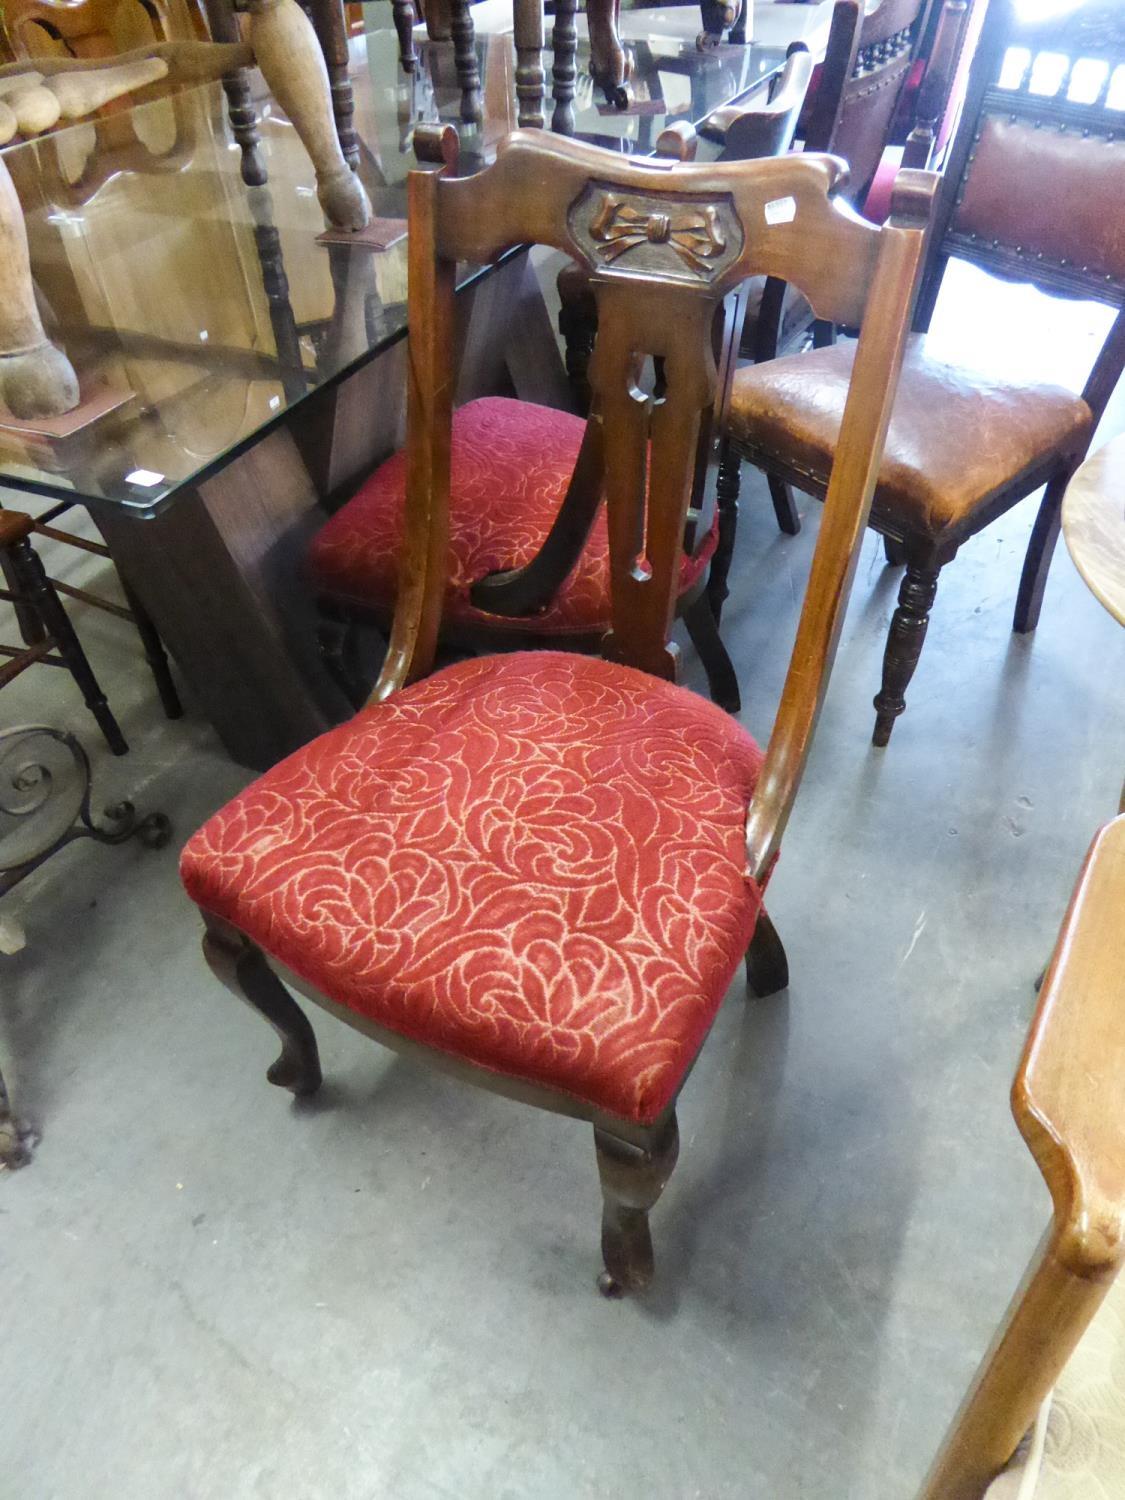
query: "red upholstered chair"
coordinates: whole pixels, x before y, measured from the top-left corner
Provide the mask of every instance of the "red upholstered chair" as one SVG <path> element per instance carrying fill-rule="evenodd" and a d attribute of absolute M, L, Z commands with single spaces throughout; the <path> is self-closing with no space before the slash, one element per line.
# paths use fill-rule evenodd
<path fill-rule="evenodd" d="M 1067 482 L 1084 457 L 1125 361 L 1125 115 L 1110 95 L 1115 71 L 1125 59 L 1125 7 L 1116 0 L 1097 0 L 1034 25 L 1021 19 L 1009 0 L 992 0 L 974 61 L 965 108 L 943 179 L 933 237 L 870 523 L 886 540 L 888 561 L 906 568 L 887 642 L 873 741 L 886 746 L 920 656 L 941 572 L 963 544 L 1012 507 L 1046 485 L 1026 555 L 1012 627 L 1020 633 L 1036 628 Z M 1117 313 L 1081 394 L 1036 379 L 989 378 L 971 364 L 937 357 L 926 335 L 949 259 L 964 259 L 999 277 L 1037 286 L 1053 295 L 1104 303 Z M 822 494 L 849 385 L 853 345 L 843 343 L 739 370 L 733 380 L 719 491 L 738 488 L 740 458 L 765 470 L 773 486 Z M 1029 70 L 1011 87 L 1002 68 L 1007 49 L 1021 43 L 1033 55 L 1101 64 L 1100 92 L 1092 99 L 1070 88 L 1070 69 L 1050 94 Z"/>
<path fill-rule="evenodd" d="M 181 874 L 206 919 L 205 953 L 217 974 L 275 1028 L 283 1043 L 269 1080 L 303 1095 L 321 1083 L 315 1039 L 287 984 L 358 1029 L 499 1092 L 593 1123 L 603 1194 L 604 1292 L 644 1287 L 654 1270 L 648 1217 L 677 1159 L 676 1100 L 746 949 L 750 981 L 763 994 L 788 982 L 784 954 L 762 910 L 763 893 L 797 789 L 834 654 L 893 396 L 934 185 L 926 173 L 907 177 L 891 224 L 879 230 L 832 201 L 842 168 L 829 157 L 667 168 L 534 130 L 506 137 L 493 164 L 472 178 L 418 170 L 409 176 L 410 336 L 406 536 L 390 651 L 368 708 L 269 771 L 215 816 L 186 846 Z M 582 260 L 594 275 L 601 329 L 592 374 L 599 419 L 588 424 L 586 457 L 606 473 L 612 616 L 603 659 L 541 650 L 478 658 L 429 674 L 448 583 L 455 262 L 487 263 L 517 243 L 542 243 Z M 827 317 L 863 327 L 841 443 L 777 721 L 765 755 L 729 715 L 674 684 L 675 656 L 668 643 L 700 430 L 716 398 L 712 330 L 720 301 L 755 270 L 793 278 Z M 639 357 L 664 359 L 664 399 L 644 400 L 635 382 Z M 419 135 L 421 149 L 455 166 L 456 135 L 433 126 Z"/>

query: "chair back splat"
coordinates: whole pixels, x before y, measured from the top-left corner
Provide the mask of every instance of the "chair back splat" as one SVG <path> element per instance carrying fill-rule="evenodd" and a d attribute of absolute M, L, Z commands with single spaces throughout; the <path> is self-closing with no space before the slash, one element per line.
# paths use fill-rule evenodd
<path fill-rule="evenodd" d="M 676 658 L 667 641 L 702 421 L 715 403 L 717 375 L 711 333 L 716 310 L 723 298 L 751 275 L 775 275 L 798 286 L 821 318 L 862 328 L 855 370 L 799 630 L 776 726 L 749 822 L 750 874 L 760 880 L 771 862 L 799 780 L 832 662 L 882 452 L 936 181 L 930 174 L 903 174 L 889 225 L 879 231 L 834 198 L 847 174 L 841 161 L 811 154 L 748 163 L 699 165 L 627 160 L 580 142 L 518 130 L 500 144 L 495 163 L 472 177 L 457 177 L 457 138 L 451 127 L 418 131 L 418 152 L 441 167 L 410 174 L 410 369 L 405 562 L 388 657 L 371 699 L 376 702 L 430 670 L 446 578 L 454 358 L 453 305 L 455 264 L 491 264 L 513 246 L 542 243 L 587 266 L 598 305 L 599 337 L 592 369 L 594 408 L 588 430 L 604 475 L 611 553 L 612 625 L 603 647 L 608 657 L 674 680 Z M 665 394 L 654 402 L 638 386 L 638 369 L 648 357 L 664 361 Z"/>

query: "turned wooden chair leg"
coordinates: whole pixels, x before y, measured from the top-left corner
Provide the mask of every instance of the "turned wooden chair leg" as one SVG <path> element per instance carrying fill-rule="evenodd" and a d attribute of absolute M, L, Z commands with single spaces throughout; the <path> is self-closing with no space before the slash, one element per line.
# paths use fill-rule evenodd
<path fill-rule="evenodd" d="M 364 682 L 358 664 L 355 620 L 351 613 L 330 599 L 325 598 L 317 600 L 317 630 L 319 650 L 326 669 L 353 708 L 358 711 L 367 697 L 369 685 Z"/>
<path fill-rule="evenodd" d="M 292 123 L 316 171 L 318 201 L 332 227 L 354 231 L 364 228 L 370 219 L 370 206 L 363 186 L 343 155 L 333 114 L 327 67 L 316 33 L 296 0 L 245 0 L 250 17 L 249 40 L 257 62 L 275 99 Z"/>
<path fill-rule="evenodd" d="M 752 940 L 745 957 L 745 963 L 748 985 L 758 999 L 765 999 L 787 988 L 789 983 L 789 970 L 787 958 L 782 942 L 764 906 L 759 913 Z"/>
<path fill-rule="evenodd" d="M 38 1139 L 37 1133 L 29 1126 L 14 1115 L 3 1075 L 0 1071 L 0 1165 L 9 1170 L 15 1170 L 27 1164 L 31 1158 L 31 1152 Z"/>
<path fill-rule="evenodd" d="M 23 210 L 4 159 L 0 156 L 0 398 L 16 418 L 24 419 L 63 414 L 79 404 L 79 388 L 75 371 L 64 354 L 47 340 L 36 302 Z"/>
<path fill-rule="evenodd" d="M 1047 486 L 1034 525 L 1024 562 L 1014 614 L 1013 630 L 1018 633 L 1028 633 L 1035 630 L 1038 624 L 1049 570 L 1060 530 L 1062 502 L 1071 474 L 1069 469 L 1065 474 L 1056 476 Z"/>
<path fill-rule="evenodd" d="M 166 652 L 162 641 L 150 617 L 139 599 L 128 583 L 121 577 L 122 588 L 137 631 L 166 716 L 173 720 L 182 717 L 183 709 L 172 677 Z"/>
<path fill-rule="evenodd" d="M 18 574 L 14 563 L 6 553 L 0 553 L 0 576 L 9 592 L 17 596 L 12 602 L 18 631 L 21 639 L 25 645 L 36 645 L 45 639 L 45 629 L 36 611 L 19 597 L 20 591 Z"/>
<path fill-rule="evenodd" d="M 678 1128 L 674 1110 L 648 1132 L 644 1145 L 633 1144 L 595 1126 L 594 1136 L 603 1197 L 602 1250 L 605 1268 L 598 1279 L 598 1288 L 606 1297 L 618 1297 L 648 1288 L 654 1276 L 654 1257 L 648 1214 L 657 1202 L 675 1166 L 679 1148 Z"/>
<path fill-rule="evenodd" d="M 251 101 L 249 75 L 246 69 L 239 69 L 223 78 L 222 83 L 227 102 L 227 112 L 235 139 L 241 150 L 241 177 L 246 186 L 264 186 L 268 179 L 268 173 L 261 153 L 256 111 Z M 204 0 L 207 22 L 213 41 L 224 43 L 237 43 L 241 37 L 230 0 Z"/>
<path fill-rule="evenodd" d="M 736 541 L 741 475 L 741 458 L 729 441 L 723 441 L 716 483 L 716 498 L 718 533 L 715 553 L 712 558 L 707 587 L 707 592 L 716 626 L 721 623 L 722 609 L 729 594 L 728 579 Z"/>
<path fill-rule="evenodd" d="M 558 325 L 564 341 L 564 355 L 567 374 L 573 388 L 579 411 L 586 414 L 589 410 L 591 395 L 588 372 L 596 340 L 597 330 L 596 318 L 590 318 L 587 310 L 562 303 L 560 307 Z"/>
<path fill-rule="evenodd" d="M 597 86 L 601 88 L 609 104 L 618 109 L 625 109 L 630 101 L 624 86 L 628 72 L 625 53 L 621 43 L 618 28 L 619 0 L 587 0 L 587 18 L 590 42 L 590 70 Z"/>
<path fill-rule="evenodd" d="M 780 530 L 787 535 L 795 536 L 801 531 L 801 522 L 796 503 L 794 492 L 791 484 L 770 473 L 767 477 L 771 498 Z"/>
<path fill-rule="evenodd" d="M 576 124 L 573 103 L 575 96 L 577 72 L 577 32 L 575 18 L 578 0 L 556 0 L 554 23 L 552 30 L 552 95 L 554 103 L 551 128 L 556 133 L 573 136 Z"/>
<path fill-rule="evenodd" d="M 689 635 L 706 673 L 709 691 L 713 701 L 728 713 L 737 714 L 741 708 L 740 691 L 736 672 L 720 635 L 708 593 L 704 590 L 683 612 L 682 616 Z"/>
<path fill-rule="evenodd" d="M 514 0 L 514 39 L 517 61 L 515 80 L 518 105 L 518 124 L 520 128 L 545 128 L 545 77 L 542 58 L 544 39 L 543 0 Z"/>
<path fill-rule="evenodd" d="M 475 29 L 468 0 L 450 0 L 450 22 L 457 79 L 461 90 L 460 118 L 467 124 L 479 124 L 482 119 L 481 83 L 476 48 Z"/>
<path fill-rule="evenodd" d="M 898 605 L 892 619 L 884 656 L 882 686 L 873 703 L 877 714 L 872 743 L 882 748 L 888 744 L 895 720 L 905 709 L 905 692 L 917 666 L 926 634 L 930 614 L 935 598 L 940 568 L 924 568 L 908 563 L 900 589 Z"/>
<path fill-rule="evenodd" d="M 128 745 L 81 645 L 80 641 L 38 556 L 27 540 L 18 543 L 9 550 L 17 590 L 38 616 L 44 629 L 81 692 L 86 705 L 94 717 L 112 753 L 119 756 L 128 752 Z"/>
<path fill-rule="evenodd" d="M 359 165 L 360 145 L 354 122 L 354 94 L 348 71 L 349 59 L 346 21 L 343 0 L 311 0 L 310 7 L 311 20 L 323 55 L 328 75 L 333 114 L 338 139 L 343 156 L 353 170 Z M 399 23 L 397 12 L 394 17 L 397 30 Z"/>
<path fill-rule="evenodd" d="M 416 22 L 416 11 L 412 0 L 392 0 L 392 17 L 398 39 L 400 64 L 407 73 L 414 73 L 417 63 L 417 54 L 414 42 L 414 26 Z"/>
<path fill-rule="evenodd" d="M 209 967 L 227 989 L 265 1019 L 281 1040 L 282 1052 L 266 1073 L 268 1081 L 299 1096 L 311 1095 L 321 1086 L 322 1076 L 315 1034 L 303 1012 L 270 967 L 262 951 L 232 925 L 208 913 L 204 913 L 203 952 Z"/>

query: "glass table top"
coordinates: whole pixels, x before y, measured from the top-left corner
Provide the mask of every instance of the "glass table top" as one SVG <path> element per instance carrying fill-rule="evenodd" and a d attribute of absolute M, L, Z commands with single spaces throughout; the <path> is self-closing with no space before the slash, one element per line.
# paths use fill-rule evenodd
<path fill-rule="evenodd" d="M 388 24 L 351 40 L 352 69 L 363 178 L 376 218 L 392 222 L 386 236 L 403 235 L 383 251 L 315 240 L 324 227 L 310 163 L 288 121 L 253 73 L 268 186 L 248 189 L 240 178 L 240 152 L 230 133 L 220 84 L 197 87 L 11 148 L 3 154 L 25 211 L 34 278 L 48 335 L 65 349 L 79 375 L 84 402 L 121 403 L 67 437 L 46 438 L 14 429 L 0 408 L 0 486 L 151 514 L 258 438 L 310 394 L 353 371 L 404 335 L 406 326 L 405 177 L 413 164 L 411 137 L 416 122 L 457 119 L 459 103 L 451 44 L 421 42 L 418 70 L 406 76 L 397 62 L 397 39 Z M 759 86 L 784 60 L 782 39 L 702 53 L 695 47 L 698 7 L 626 12 L 620 28 L 634 55 L 632 84 L 641 112 L 620 114 L 598 103 L 580 39 L 575 133 L 612 149 L 647 155 L 668 122 L 697 122 L 716 107 Z M 516 126 L 514 49 L 509 34 L 477 34 L 485 117 L 479 131 L 462 126 L 462 156 L 484 161 L 499 138 Z M 797 16 L 822 7 L 777 7 L 795 13 L 789 36 L 801 34 Z M 389 20 L 389 4 L 366 6 L 368 16 Z M 550 113 L 550 48 L 544 53 Z M 483 273 L 464 266 L 462 285 Z"/>

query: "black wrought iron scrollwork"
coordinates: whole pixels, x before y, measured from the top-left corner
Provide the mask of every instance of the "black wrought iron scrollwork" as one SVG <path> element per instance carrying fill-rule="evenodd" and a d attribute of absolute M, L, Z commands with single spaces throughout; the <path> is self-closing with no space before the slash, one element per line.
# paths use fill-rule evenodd
<path fill-rule="evenodd" d="M 91 775 L 88 757 L 75 735 L 37 724 L 0 731 L 0 897 L 61 849 L 79 838 L 91 838 L 102 844 L 119 844 L 134 836 L 148 848 L 164 847 L 172 834 L 167 816 L 155 812 L 139 819 L 132 803 L 124 801 L 105 808 L 103 825 L 94 822 L 90 812 Z M 15 1169 L 27 1163 L 38 1135 L 14 1115 L 4 1080 L 0 1073 L 0 1168 Z"/>

